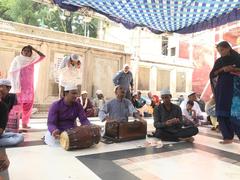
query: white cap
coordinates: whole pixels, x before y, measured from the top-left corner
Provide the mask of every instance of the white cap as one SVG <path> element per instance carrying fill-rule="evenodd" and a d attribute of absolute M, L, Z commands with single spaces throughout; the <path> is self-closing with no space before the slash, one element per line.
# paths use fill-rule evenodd
<path fill-rule="evenodd" d="M 74 54 L 71 54 L 70 56 L 73 61 L 79 61 L 79 59 L 78 55 Z"/>
<path fill-rule="evenodd" d="M 197 94 L 193 91 L 190 91 L 187 95 L 188 97 L 194 94 Z"/>
<path fill-rule="evenodd" d="M 171 95 L 171 93 L 169 89 L 164 89 L 162 90 L 161 90 L 160 94 L 163 95 Z"/>
<path fill-rule="evenodd" d="M 0 79 L 0 85 L 3 85 L 11 87 L 11 81 L 7 79 Z"/>
<path fill-rule="evenodd" d="M 81 95 L 83 94 L 87 94 L 89 93 L 85 90 L 83 91 L 81 91 Z"/>
<path fill-rule="evenodd" d="M 123 68 L 130 67 L 129 64 L 124 64 Z"/>
<path fill-rule="evenodd" d="M 137 96 L 138 94 L 139 93 L 135 92 L 131 95 L 133 96 Z"/>
<path fill-rule="evenodd" d="M 97 90 L 96 93 L 98 95 L 103 94 L 102 90 Z"/>
<path fill-rule="evenodd" d="M 117 85 L 114 87 L 114 91 L 115 93 L 118 88 L 119 86 L 120 88 L 120 85 Z"/>
<path fill-rule="evenodd" d="M 64 87 L 64 91 L 77 90 L 78 90 L 77 86 L 75 85 L 67 85 Z"/>

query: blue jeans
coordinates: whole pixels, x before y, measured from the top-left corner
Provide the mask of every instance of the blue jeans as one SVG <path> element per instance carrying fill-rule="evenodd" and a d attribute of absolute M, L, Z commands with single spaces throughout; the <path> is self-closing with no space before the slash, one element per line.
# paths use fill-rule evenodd
<path fill-rule="evenodd" d="M 20 143 L 21 143 L 25 140 L 24 139 L 23 135 L 18 133 L 6 132 L 7 133 L 3 133 L 0 137 L 0 147 L 16 146 L 17 145 Z"/>

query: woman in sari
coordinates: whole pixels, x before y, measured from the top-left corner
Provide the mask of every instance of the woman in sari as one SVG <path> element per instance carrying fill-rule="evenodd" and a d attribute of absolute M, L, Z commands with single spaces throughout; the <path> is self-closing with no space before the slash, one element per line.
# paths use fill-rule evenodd
<path fill-rule="evenodd" d="M 216 103 L 216 115 L 219 123 L 219 127 L 223 137 L 223 139 L 220 143 L 224 144 L 228 144 L 233 142 L 234 134 L 235 132 L 240 140 L 240 55 L 235 51 L 231 47 L 228 42 L 222 41 L 217 45 L 217 49 L 221 57 L 217 59 L 211 72 L 210 73 L 210 80 Z"/>
<path fill-rule="evenodd" d="M 24 47 L 23 48 L 20 55 L 15 57 L 12 62 L 9 71 L 9 78 L 11 81 L 12 87 L 11 92 L 17 94 L 18 102 L 21 106 L 22 116 L 22 127 L 25 128 L 30 128 L 28 125 L 32 110 L 34 99 L 34 64 L 38 63 L 39 62 L 43 59 L 44 59 L 45 55 L 39 51 L 33 48 L 33 47 L 29 45 Z M 34 51 L 40 56 L 36 58 L 33 58 L 33 51 Z"/>

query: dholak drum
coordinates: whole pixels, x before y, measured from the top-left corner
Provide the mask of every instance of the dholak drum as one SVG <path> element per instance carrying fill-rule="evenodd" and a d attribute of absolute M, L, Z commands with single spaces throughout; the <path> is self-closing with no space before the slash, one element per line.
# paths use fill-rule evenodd
<path fill-rule="evenodd" d="M 61 133 L 60 138 L 60 143 L 62 147 L 66 150 L 70 150 L 77 149 L 87 148 L 95 144 L 98 144 L 100 140 L 101 136 L 100 131 L 100 127 L 96 125 L 91 125 L 89 126 L 80 126 L 70 129 L 67 130 Z"/>

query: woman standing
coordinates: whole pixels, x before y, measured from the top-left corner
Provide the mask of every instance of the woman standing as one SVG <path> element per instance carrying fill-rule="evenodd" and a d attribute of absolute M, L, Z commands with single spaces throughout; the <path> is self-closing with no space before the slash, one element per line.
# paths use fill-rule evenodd
<path fill-rule="evenodd" d="M 59 93 L 59 97 L 62 98 L 64 95 L 64 87 L 67 86 L 72 85 L 76 85 L 78 88 L 78 95 L 80 95 L 81 91 L 81 83 L 82 85 L 81 73 L 82 73 L 80 69 L 81 67 L 81 62 L 78 55 L 74 54 L 71 54 L 71 55 L 64 58 L 60 66 L 60 68 L 58 72 Z"/>
<path fill-rule="evenodd" d="M 30 128 L 28 125 L 32 110 L 34 99 L 34 65 L 43 59 L 44 59 L 45 55 L 39 51 L 33 48 L 33 47 L 29 45 L 24 47 L 23 48 L 20 55 L 15 57 L 12 62 L 9 71 L 9 78 L 11 81 L 12 87 L 11 91 L 12 93 L 16 93 L 18 98 L 18 103 L 20 103 L 22 111 L 22 127 L 25 128 Z M 34 51 L 40 56 L 36 58 L 33 58 L 33 51 Z"/>
<path fill-rule="evenodd" d="M 233 50 L 228 42 L 222 41 L 217 45 L 217 49 L 221 57 L 217 59 L 212 70 L 210 74 L 210 80 L 216 103 L 216 115 L 219 123 L 219 127 L 224 140 L 219 143 L 226 144 L 233 143 L 234 131 L 240 140 L 240 137 L 240 89 L 240 56 L 237 52 Z"/>

